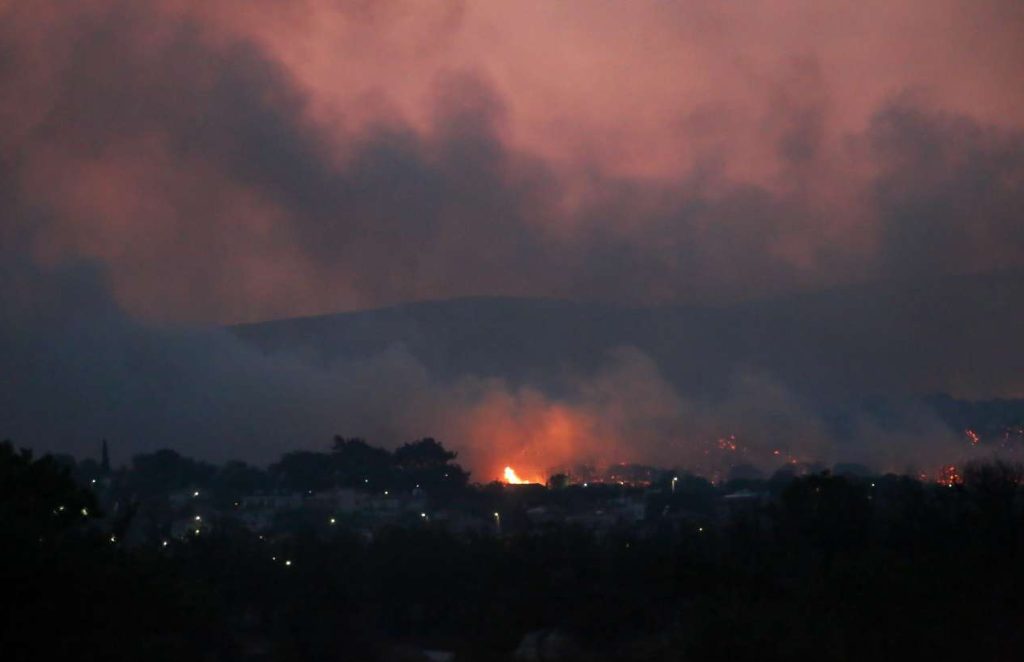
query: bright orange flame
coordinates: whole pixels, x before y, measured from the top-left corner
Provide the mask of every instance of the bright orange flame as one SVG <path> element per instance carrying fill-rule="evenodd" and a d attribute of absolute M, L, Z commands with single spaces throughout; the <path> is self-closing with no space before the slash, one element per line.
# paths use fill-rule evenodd
<path fill-rule="evenodd" d="M 512 484 L 525 484 L 529 481 L 522 480 L 510 466 L 506 466 L 504 470 L 504 478 L 507 483 Z"/>

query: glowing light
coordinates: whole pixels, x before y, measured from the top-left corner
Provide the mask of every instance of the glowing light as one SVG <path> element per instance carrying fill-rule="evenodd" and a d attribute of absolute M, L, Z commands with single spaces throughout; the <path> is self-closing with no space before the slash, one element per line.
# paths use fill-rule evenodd
<path fill-rule="evenodd" d="M 511 485 L 531 485 L 535 484 L 542 485 L 545 483 L 545 479 L 539 473 L 529 472 L 531 473 L 523 472 L 522 467 L 518 472 L 510 466 L 506 466 L 503 471 L 500 480 Z"/>
<path fill-rule="evenodd" d="M 965 433 L 968 438 L 969 442 L 973 445 L 978 445 L 980 442 L 980 437 L 974 430 L 970 429 L 966 429 Z"/>
<path fill-rule="evenodd" d="M 738 445 L 737 447 L 736 439 L 735 435 L 731 435 L 727 438 L 721 438 L 717 440 L 717 444 L 719 449 L 726 451 L 733 452 L 737 451 Z"/>
<path fill-rule="evenodd" d="M 522 480 L 510 466 L 506 466 L 503 473 L 505 481 L 509 484 L 525 484 L 529 481 Z"/>
<path fill-rule="evenodd" d="M 955 465 L 947 465 L 942 468 L 937 481 L 940 484 L 950 488 L 956 485 L 963 483 L 963 478 Z"/>

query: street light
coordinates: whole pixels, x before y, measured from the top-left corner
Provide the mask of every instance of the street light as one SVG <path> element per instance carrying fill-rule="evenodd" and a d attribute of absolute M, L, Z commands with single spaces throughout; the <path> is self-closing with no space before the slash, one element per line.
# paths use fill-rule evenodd
<path fill-rule="evenodd" d="M 494 516 L 496 524 L 496 530 L 498 535 L 502 534 L 501 533 L 501 520 L 499 512 L 494 512 Z"/>
<path fill-rule="evenodd" d="M 676 490 L 676 485 L 678 481 L 678 477 L 674 476 L 671 481 L 671 490 L 673 494 Z"/>

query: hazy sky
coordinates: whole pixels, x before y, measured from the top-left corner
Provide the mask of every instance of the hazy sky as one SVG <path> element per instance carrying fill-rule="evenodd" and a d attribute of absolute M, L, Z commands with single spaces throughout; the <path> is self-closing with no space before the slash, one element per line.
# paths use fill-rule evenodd
<path fill-rule="evenodd" d="M 484 470 L 517 448 L 559 445 L 568 459 L 599 442 L 611 457 L 666 460 L 664 438 L 690 448 L 735 426 L 755 431 L 784 412 L 806 445 L 823 434 L 795 386 L 776 374 L 751 374 L 727 364 L 736 392 L 711 409 L 682 398 L 649 357 L 631 350 L 616 353 L 566 401 L 479 375 L 443 385 L 402 351 L 326 370 L 257 354 L 211 326 L 467 295 L 539 296 L 624 303 L 730 303 L 867 281 L 928 288 L 942 276 L 1024 268 L 1024 4 L 1016 0 L 545 0 L 469 1 L 409 0 L 0 0 L 0 374 L 0 432 L 49 448 L 85 451 L 105 435 L 134 450 L 174 445 L 209 456 L 269 457 L 285 448 L 316 445 L 336 432 L 396 441 L 436 433 L 471 455 L 505 439 Z M 977 369 L 970 374 L 975 394 L 1020 395 L 1015 358 L 988 385 Z M 929 344 L 921 365 L 948 360 L 958 332 Z M 645 441 L 620 453 L 622 436 L 658 420 Z M 1018 347 L 985 347 L 987 366 L 1020 354 Z M 846 327 L 839 310 L 835 327 L 851 338 L 895 326 Z M 927 388 L 956 388 L 955 367 Z M 871 341 L 886 356 L 898 356 L 882 336 Z M 971 365 L 967 346 L 954 365 Z"/>
<path fill-rule="evenodd" d="M 134 314 L 163 321 L 244 321 L 470 294 L 541 295 L 625 301 L 723 301 L 847 282 L 1024 264 L 1024 137 L 1024 5 L 1013 0 L 745 1 L 624 0 L 463 2 L 426 0 L 8 1 L 0 3 L 0 150 L 8 207 L 17 204 L 25 250 L 42 266 L 92 260 L 107 273 L 118 301 Z"/>

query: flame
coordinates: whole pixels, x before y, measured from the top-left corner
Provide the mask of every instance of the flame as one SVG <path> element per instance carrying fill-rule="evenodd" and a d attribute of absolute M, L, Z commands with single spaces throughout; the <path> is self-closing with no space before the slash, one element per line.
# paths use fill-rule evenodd
<path fill-rule="evenodd" d="M 503 473 L 505 481 L 510 484 L 527 484 L 529 481 L 522 480 L 510 466 L 506 466 Z"/>
<path fill-rule="evenodd" d="M 952 487 L 963 483 L 963 478 L 955 465 L 948 465 L 943 467 L 938 478 L 937 482 L 948 487 Z"/>

